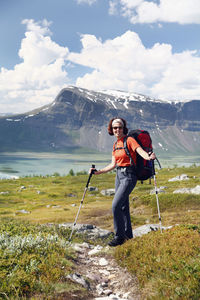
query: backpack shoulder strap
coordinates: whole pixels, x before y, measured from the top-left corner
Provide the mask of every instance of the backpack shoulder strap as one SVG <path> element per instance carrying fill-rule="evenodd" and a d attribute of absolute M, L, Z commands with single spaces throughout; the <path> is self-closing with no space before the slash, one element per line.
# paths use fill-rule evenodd
<path fill-rule="evenodd" d="M 114 147 L 113 151 L 124 149 L 124 147 L 117 147 L 117 140 L 114 145 Z"/>
<path fill-rule="evenodd" d="M 136 165 L 132 157 L 128 148 L 127 142 L 128 136 L 124 137 L 124 149 L 127 155 L 129 156 L 131 164 L 136 168 Z"/>

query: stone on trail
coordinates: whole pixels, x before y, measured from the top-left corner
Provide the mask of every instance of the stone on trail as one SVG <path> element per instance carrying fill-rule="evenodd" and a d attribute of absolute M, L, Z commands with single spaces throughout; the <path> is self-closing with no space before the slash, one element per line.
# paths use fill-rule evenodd
<path fill-rule="evenodd" d="M 90 285 L 88 281 L 83 278 L 83 276 L 78 273 L 73 273 L 75 274 L 71 274 L 67 276 L 67 279 L 71 279 L 70 280 L 77 283 L 81 285 L 87 289 L 90 289 Z"/>
<path fill-rule="evenodd" d="M 108 261 L 104 258 L 101 258 L 99 261 L 99 265 L 102 266 L 107 266 L 108 265 Z"/>
<path fill-rule="evenodd" d="M 88 252 L 88 256 L 89 255 L 92 256 L 90 255 L 95 255 L 100 252 L 103 248 L 102 246 L 98 245 L 95 247 L 93 247 L 95 248 L 91 250 Z"/>

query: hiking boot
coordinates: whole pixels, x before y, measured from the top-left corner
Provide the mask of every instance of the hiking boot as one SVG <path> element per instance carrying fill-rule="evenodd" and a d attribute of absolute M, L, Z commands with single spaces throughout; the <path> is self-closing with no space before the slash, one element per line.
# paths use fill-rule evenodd
<path fill-rule="evenodd" d="M 123 238 L 116 237 L 108 243 L 109 246 L 114 247 L 120 245 L 122 245 L 126 240 L 127 239 Z"/>
<path fill-rule="evenodd" d="M 129 240 L 133 238 L 133 236 L 131 237 L 126 236 L 126 240 Z"/>

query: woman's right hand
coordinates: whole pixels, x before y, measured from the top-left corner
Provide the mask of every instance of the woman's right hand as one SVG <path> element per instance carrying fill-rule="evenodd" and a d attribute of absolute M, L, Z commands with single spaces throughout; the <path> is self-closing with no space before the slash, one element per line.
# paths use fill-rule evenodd
<path fill-rule="evenodd" d="M 97 172 L 96 168 L 90 168 L 88 173 L 91 174 L 95 174 L 95 172 Z"/>

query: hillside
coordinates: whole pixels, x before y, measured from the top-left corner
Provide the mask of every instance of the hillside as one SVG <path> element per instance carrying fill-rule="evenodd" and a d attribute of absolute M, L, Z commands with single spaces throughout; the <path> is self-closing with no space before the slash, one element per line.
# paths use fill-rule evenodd
<path fill-rule="evenodd" d="M 145 299 L 175 299 L 179 300 L 188 299 L 199 299 L 200 293 L 199 279 L 200 275 L 200 241 L 199 237 L 200 231 L 199 221 L 200 217 L 200 167 L 193 166 L 189 168 L 170 168 L 158 170 L 157 175 L 158 194 L 163 230 L 155 231 L 156 225 L 159 221 L 158 216 L 154 185 L 146 181 L 142 185 L 139 181 L 130 197 L 130 211 L 134 238 L 114 249 L 107 246 L 108 240 L 113 237 L 107 235 L 107 231 L 113 231 L 112 202 L 113 196 L 103 193 L 102 190 L 113 188 L 115 173 L 93 176 L 76 224 L 88 229 L 88 234 L 84 231 L 74 232 L 71 244 L 69 238 L 71 231 L 67 225 L 75 220 L 86 183 L 88 179 L 88 174 L 72 176 L 44 176 L 26 177 L 15 180 L 1 180 L 0 207 L 1 222 L 0 231 L 0 288 L 2 299 L 63 299 L 73 300 L 98 299 L 113 294 L 112 299 Z M 138 236 L 138 229 L 144 226 L 151 228 L 151 232 L 147 231 Z M 94 229 L 93 233 L 101 234 L 101 238 L 91 235 L 90 229 Z M 119 269 L 114 258 L 116 259 L 123 269 Z M 97 231 L 94 225 L 103 230 Z M 138 292 L 142 296 L 138 298 Z"/>
<path fill-rule="evenodd" d="M 155 151 L 161 155 L 182 154 L 187 153 L 194 154 L 198 154 L 200 147 L 200 101 L 196 100 L 184 103 L 164 102 L 141 95 L 116 91 L 106 91 L 96 92 L 84 89 L 80 89 L 75 87 L 69 87 L 62 90 L 51 104 L 23 114 L 0 117 L 0 151 L 63 151 L 72 152 L 74 148 L 85 147 L 104 152 L 110 151 L 112 146 L 113 140 L 107 133 L 107 125 L 110 118 L 117 116 L 121 116 L 127 120 L 129 129 L 143 128 L 151 132 Z"/>

